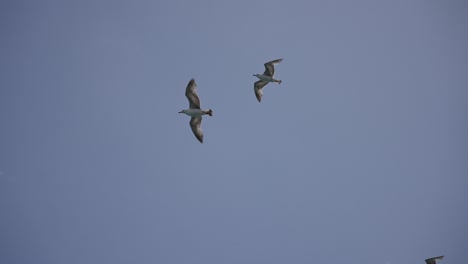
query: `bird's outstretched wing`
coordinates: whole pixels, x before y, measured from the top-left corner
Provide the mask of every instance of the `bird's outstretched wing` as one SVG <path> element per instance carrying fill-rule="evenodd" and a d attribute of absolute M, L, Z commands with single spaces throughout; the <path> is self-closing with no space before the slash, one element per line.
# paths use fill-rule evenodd
<path fill-rule="evenodd" d="M 192 117 L 190 121 L 190 126 L 195 137 L 202 143 L 203 143 L 203 132 L 201 128 L 202 118 L 203 117 Z"/>
<path fill-rule="evenodd" d="M 436 260 L 440 260 L 443 259 L 444 256 L 439 256 L 437 257 L 436 257 L 425 259 L 426 264 L 436 264 Z"/>
<path fill-rule="evenodd" d="M 269 82 L 260 80 L 254 83 L 254 88 L 255 94 L 257 98 L 258 101 L 261 102 L 261 97 L 262 99 L 263 92 L 261 91 L 263 87 Z"/>
<path fill-rule="evenodd" d="M 278 59 L 276 60 L 275 60 L 268 62 L 264 64 L 265 68 L 265 71 L 263 75 L 269 76 L 273 77 L 274 76 L 275 70 L 274 65 L 275 65 L 281 62 L 284 59 Z"/>
<path fill-rule="evenodd" d="M 197 85 L 194 79 L 192 78 L 187 85 L 185 94 L 189 102 L 189 108 L 192 109 L 200 109 L 200 100 L 197 94 L 197 90 L 196 89 Z"/>

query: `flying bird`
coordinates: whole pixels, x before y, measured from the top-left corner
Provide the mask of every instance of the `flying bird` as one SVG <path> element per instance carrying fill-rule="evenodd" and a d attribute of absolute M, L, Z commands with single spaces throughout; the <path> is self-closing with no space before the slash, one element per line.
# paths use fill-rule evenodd
<path fill-rule="evenodd" d="M 436 257 L 425 259 L 426 264 L 436 264 L 436 260 L 442 260 L 444 256 L 440 256 Z"/>
<path fill-rule="evenodd" d="M 284 59 L 278 59 L 266 63 L 264 64 L 265 68 L 265 72 L 262 74 L 256 74 L 252 75 L 255 76 L 260 80 L 254 83 L 254 91 L 257 98 L 259 102 L 261 102 L 262 94 L 263 96 L 262 88 L 270 82 L 277 82 L 279 85 L 283 81 L 275 79 L 274 76 L 275 70 L 274 65 L 278 64 Z"/>
<path fill-rule="evenodd" d="M 213 111 L 211 109 L 207 110 L 201 109 L 200 104 L 200 100 L 197 94 L 197 90 L 196 89 L 197 85 L 194 79 L 192 78 L 187 85 L 185 94 L 189 102 L 189 109 L 182 110 L 178 113 L 183 113 L 192 117 L 189 123 L 193 133 L 198 140 L 203 144 L 203 132 L 201 128 L 202 118 L 203 115 L 207 115 L 212 116 Z"/>

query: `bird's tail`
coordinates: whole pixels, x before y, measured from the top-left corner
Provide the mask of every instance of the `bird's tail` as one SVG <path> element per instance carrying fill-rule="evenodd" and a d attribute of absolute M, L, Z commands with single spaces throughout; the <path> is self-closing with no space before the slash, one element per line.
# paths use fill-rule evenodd
<path fill-rule="evenodd" d="M 212 109 L 209 109 L 208 111 L 208 115 L 211 116 L 213 115 L 213 113 Z"/>
<path fill-rule="evenodd" d="M 278 80 L 278 84 L 281 84 L 282 81 L 280 80 Z"/>

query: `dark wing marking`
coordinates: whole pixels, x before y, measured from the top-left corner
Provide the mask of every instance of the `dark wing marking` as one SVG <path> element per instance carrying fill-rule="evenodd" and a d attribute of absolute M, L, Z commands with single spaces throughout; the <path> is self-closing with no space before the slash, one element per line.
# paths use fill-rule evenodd
<path fill-rule="evenodd" d="M 254 88 L 255 94 L 256 96 L 258 101 L 261 102 L 261 100 L 263 93 L 261 90 L 268 82 L 260 80 L 254 83 Z"/>
<path fill-rule="evenodd" d="M 265 68 L 265 71 L 263 75 L 269 76 L 273 77 L 274 76 L 275 70 L 274 65 L 275 65 L 281 62 L 284 59 L 278 59 L 276 60 L 275 60 L 268 62 L 264 64 Z"/>
<path fill-rule="evenodd" d="M 190 121 L 190 126 L 195 137 L 202 143 L 203 143 L 203 132 L 201 128 L 202 117 L 192 117 Z"/>
<path fill-rule="evenodd" d="M 196 89 L 197 85 L 194 79 L 192 78 L 187 85 L 185 94 L 188 99 L 189 103 L 189 108 L 192 109 L 200 109 L 200 100 L 197 94 Z"/>
<path fill-rule="evenodd" d="M 443 259 L 444 256 L 439 256 L 437 257 L 429 258 L 424 261 L 428 264 L 436 264 L 436 260 L 441 259 L 439 260 Z"/>

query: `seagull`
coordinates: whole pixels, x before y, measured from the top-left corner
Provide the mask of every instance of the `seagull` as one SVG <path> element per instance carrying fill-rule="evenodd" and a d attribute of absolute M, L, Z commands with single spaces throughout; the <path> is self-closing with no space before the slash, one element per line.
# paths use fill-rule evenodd
<path fill-rule="evenodd" d="M 436 257 L 425 259 L 426 264 L 436 264 L 436 260 L 442 260 L 444 256 L 440 256 Z"/>
<path fill-rule="evenodd" d="M 254 88 L 255 94 L 259 102 L 261 102 L 261 98 L 263 94 L 264 93 L 260 90 L 270 82 L 276 82 L 280 85 L 282 81 L 274 78 L 274 74 L 275 70 L 274 65 L 278 64 L 284 59 L 278 59 L 266 63 L 264 64 L 265 68 L 265 72 L 262 74 L 256 74 L 252 75 L 255 76 L 260 80 L 254 83 Z"/>
<path fill-rule="evenodd" d="M 203 144 L 203 132 L 201 128 L 202 116 L 207 115 L 212 116 L 213 111 L 211 109 L 207 110 L 200 109 L 200 100 L 197 94 L 196 89 L 197 85 L 194 79 L 192 78 L 187 85 L 185 94 L 189 102 L 189 109 L 182 110 L 178 113 L 183 113 L 191 117 L 190 124 L 192 131 L 197 139 Z"/>

